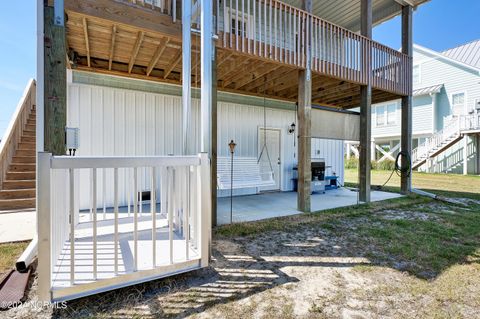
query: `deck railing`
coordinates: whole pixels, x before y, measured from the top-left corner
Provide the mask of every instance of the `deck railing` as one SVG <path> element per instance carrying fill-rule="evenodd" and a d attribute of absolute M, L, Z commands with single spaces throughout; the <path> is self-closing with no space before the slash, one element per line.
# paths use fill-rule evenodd
<path fill-rule="evenodd" d="M 304 68 L 309 64 L 313 71 L 321 74 L 362 84 L 367 84 L 370 80 L 373 87 L 395 93 L 406 95 L 411 91 L 410 74 L 411 58 L 400 52 L 324 20 L 305 11 L 276 0 L 224 0 L 220 2 L 218 22 L 221 46 L 272 61 Z"/>
<path fill-rule="evenodd" d="M 151 279 L 206 266 L 209 258 L 210 215 L 209 160 L 205 153 L 198 156 L 136 157 L 54 157 L 47 153 L 39 153 L 38 227 L 39 231 L 39 295 L 42 300 L 60 300 L 74 298 L 139 282 L 145 277 Z M 149 196 L 148 212 L 141 210 L 145 188 Z M 89 209 L 83 211 L 79 198 L 86 195 L 89 199 Z M 102 206 L 106 195 L 109 208 L 106 213 Z M 82 220 L 82 214 L 88 218 Z"/>
<path fill-rule="evenodd" d="M 25 89 L 22 97 L 10 121 L 10 123 L 1 139 L 0 146 L 0 189 L 2 189 L 2 184 L 13 157 L 21 140 L 22 134 L 28 119 L 32 111 L 35 107 L 36 101 L 36 83 L 34 79 L 31 79 Z"/>

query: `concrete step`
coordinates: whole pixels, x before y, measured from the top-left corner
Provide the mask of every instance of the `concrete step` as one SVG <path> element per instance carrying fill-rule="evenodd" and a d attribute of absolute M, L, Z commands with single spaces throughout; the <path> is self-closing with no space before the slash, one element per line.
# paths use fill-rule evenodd
<path fill-rule="evenodd" d="M 35 188 L 36 181 L 34 180 L 5 180 L 3 183 L 3 189 L 6 190 L 10 190 Z"/>
<path fill-rule="evenodd" d="M 36 153 L 36 150 L 34 149 L 26 149 L 20 148 L 16 150 L 15 155 L 16 156 L 31 156 L 35 157 Z"/>
<path fill-rule="evenodd" d="M 0 190 L 0 200 L 3 199 L 3 200 L 8 199 L 20 199 L 31 198 L 35 198 L 36 194 L 36 192 L 35 188 L 30 188 L 28 189 L 8 190 Z"/>
<path fill-rule="evenodd" d="M 9 180 L 35 180 L 36 178 L 36 173 L 35 171 L 31 172 L 24 172 L 12 171 L 8 171 L 6 174 L 6 179 Z"/>
<path fill-rule="evenodd" d="M 31 164 L 35 164 L 36 160 L 36 157 L 34 156 L 22 156 L 15 155 L 12 159 L 12 164 L 26 164 L 30 163 Z"/>
<path fill-rule="evenodd" d="M 35 198 L 28 198 L 24 199 L 8 199 L 4 200 L 0 199 L 0 211 L 5 210 L 21 209 L 25 209 L 34 208 L 36 204 L 36 202 Z"/>
<path fill-rule="evenodd" d="M 35 172 L 36 168 L 36 164 L 33 164 L 29 163 L 27 164 L 11 164 L 9 168 L 9 171 L 16 172 Z"/>

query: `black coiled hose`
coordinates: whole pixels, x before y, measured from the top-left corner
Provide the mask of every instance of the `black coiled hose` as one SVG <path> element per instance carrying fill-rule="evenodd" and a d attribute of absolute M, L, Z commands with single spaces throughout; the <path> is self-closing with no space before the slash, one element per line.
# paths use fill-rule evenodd
<path fill-rule="evenodd" d="M 400 151 L 397 155 L 395 161 L 395 165 L 389 177 L 383 185 L 378 188 L 382 188 L 387 185 L 394 173 L 396 173 L 400 178 L 402 174 L 402 173 L 406 173 L 408 178 L 410 176 L 411 172 L 411 158 L 409 153 L 405 151 Z M 399 160 L 402 159 L 401 161 Z"/>

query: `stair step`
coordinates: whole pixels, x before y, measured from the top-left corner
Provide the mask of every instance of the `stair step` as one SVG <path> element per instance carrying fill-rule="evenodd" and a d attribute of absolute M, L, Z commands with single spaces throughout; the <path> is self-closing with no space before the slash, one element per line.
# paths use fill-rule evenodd
<path fill-rule="evenodd" d="M 6 190 L 25 189 L 31 188 L 35 188 L 36 181 L 34 180 L 13 180 L 15 181 L 9 180 L 5 180 L 3 183 L 3 189 Z"/>
<path fill-rule="evenodd" d="M 0 190 L 0 200 L 3 199 L 20 199 L 31 198 L 35 198 L 36 194 L 36 192 L 35 188 L 28 188 L 26 189 L 6 190 Z"/>
<path fill-rule="evenodd" d="M 16 156 L 31 156 L 35 157 L 36 153 L 36 150 L 34 149 L 24 149 L 20 148 L 16 150 L 15 155 Z"/>
<path fill-rule="evenodd" d="M 18 146 L 19 149 L 25 149 L 32 150 L 36 150 L 36 143 L 34 142 L 27 142 L 21 141 Z"/>
<path fill-rule="evenodd" d="M 11 164 L 9 168 L 9 171 L 18 172 L 35 172 L 36 168 L 36 164 L 32 164 L 30 163 L 28 164 Z"/>
<path fill-rule="evenodd" d="M 6 179 L 9 180 L 35 180 L 36 176 L 36 172 L 35 171 L 31 172 L 24 172 L 10 171 L 6 173 Z"/>
<path fill-rule="evenodd" d="M 35 143 L 36 139 L 36 137 L 34 136 L 22 136 L 21 138 L 21 142 L 24 142 Z"/>
<path fill-rule="evenodd" d="M 25 130 L 29 130 L 34 131 L 36 130 L 36 126 L 35 124 L 31 124 L 27 123 L 25 126 Z"/>
<path fill-rule="evenodd" d="M 0 210 L 25 209 L 30 208 L 34 208 L 36 204 L 36 202 L 35 198 L 27 198 L 25 199 L 9 199 L 1 200 L 0 198 Z"/>
<path fill-rule="evenodd" d="M 24 129 L 22 136 L 31 136 L 35 137 L 36 135 L 36 131 L 34 131 L 26 129 L 25 131 Z"/>
<path fill-rule="evenodd" d="M 36 161 L 36 157 L 34 156 L 22 156 L 14 155 L 12 159 L 12 164 L 22 164 L 33 163 L 33 165 Z"/>

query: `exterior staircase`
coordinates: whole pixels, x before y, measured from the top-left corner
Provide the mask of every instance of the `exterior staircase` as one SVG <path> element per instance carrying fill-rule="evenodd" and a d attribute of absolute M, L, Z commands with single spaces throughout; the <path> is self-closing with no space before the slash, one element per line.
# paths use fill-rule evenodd
<path fill-rule="evenodd" d="M 0 180 L 0 211 L 5 211 L 31 209 L 35 208 L 36 200 L 36 119 L 35 96 L 35 82 L 31 80 L 31 84 L 24 95 L 24 101 L 23 109 L 19 110 L 13 115 L 17 117 L 13 119 L 11 124 L 7 130 L 6 141 L 2 144 L 0 162 L 2 170 L 2 176 Z"/>
<path fill-rule="evenodd" d="M 448 125 L 443 129 L 434 134 L 412 151 L 412 169 L 416 169 L 426 163 L 428 159 L 437 156 L 461 140 L 465 134 L 473 132 L 480 132 L 480 114 L 474 113 L 474 114 L 458 116 L 454 116 Z"/>

